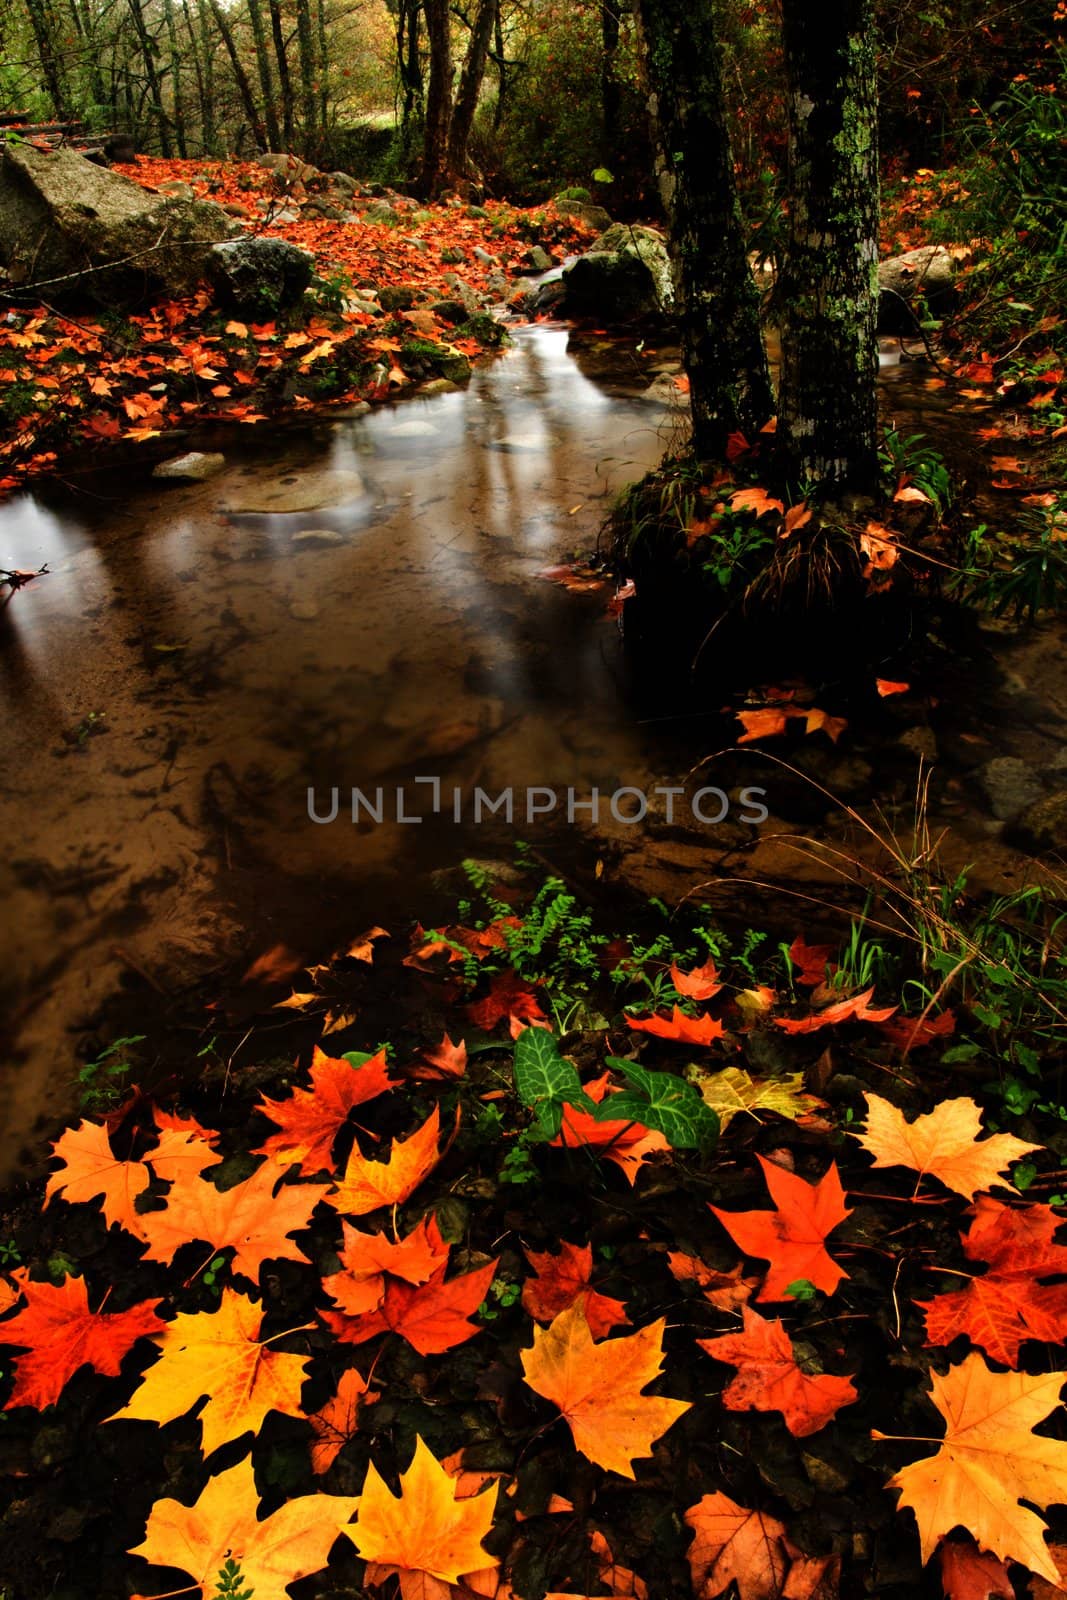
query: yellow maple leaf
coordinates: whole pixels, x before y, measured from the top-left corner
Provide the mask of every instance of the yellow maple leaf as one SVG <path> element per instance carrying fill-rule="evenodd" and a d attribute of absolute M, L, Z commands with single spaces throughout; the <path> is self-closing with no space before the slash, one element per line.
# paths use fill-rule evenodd
<path fill-rule="evenodd" d="M 374 1567 L 372 1582 L 382 1582 L 388 1576 L 398 1574 L 405 1593 L 405 1576 L 423 1575 L 442 1584 L 457 1583 L 465 1573 L 480 1571 L 493 1563 L 481 1544 L 492 1524 L 499 1484 L 473 1497 L 462 1496 L 462 1486 L 440 1463 L 418 1435 L 411 1465 L 400 1477 L 400 1495 L 394 1496 L 372 1463 L 368 1466 L 355 1527 L 344 1529 L 359 1554 Z M 411 1583 L 407 1587 L 413 1594 L 427 1589 L 427 1585 Z"/>
<path fill-rule="evenodd" d="M 1067 1371 L 1035 1376 L 1017 1372 L 993 1373 L 979 1353 L 973 1353 L 943 1376 L 933 1372 L 931 1399 L 946 1421 L 945 1439 L 936 1454 L 902 1468 L 886 1485 L 901 1491 L 900 1506 L 913 1509 L 918 1526 L 924 1563 L 930 1557 L 940 1537 L 959 1524 L 969 1529 L 979 1545 L 1004 1560 L 1013 1560 L 1057 1584 L 1059 1575 L 1043 1536 L 1046 1526 L 1036 1514 L 1018 1503 L 1021 1498 L 1041 1507 L 1067 1500 L 1067 1443 L 1034 1434 L 1031 1430 L 1052 1410 L 1067 1379 Z M 889 1437 L 874 1431 L 875 1439 Z"/>
<path fill-rule="evenodd" d="M 229 1555 L 238 1563 L 245 1585 L 257 1595 L 286 1595 L 288 1585 L 325 1567 L 330 1549 L 359 1504 L 358 1497 L 315 1494 L 290 1499 L 264 1521 L 257 1520 L 258 1501 L 251 1458 L 245 1459 L 227 1471 L 212 1477 L 192 1507 L 167 1497 L 153 1504 L 143 1542 L 130 1552 L 155 1565 L 170 1567 L 189 1574 L 197 1588 L 214 1593 L 219 1572 Z"/>
<path fill-rule="evenodd" d="M 667 1319 L 662 1318 L 632 1335 L 594 1343 L 583 1306 L 580 1300 L 559 1314 L 547 1328 L 535 1328 L 533 1350 L 521 1352 L 526 1383 L 537 1393 L 556 1404 L 571 1428 L 575 1445 L 590 1461 L 633 1480 L 632 1459 L 652 1454 L 652 1445 L 690 1408 L 690 1403 L 640 1393 L 659 1375 L 663 1364 L 662 1338 Z"/>
<path fill-rule="evenodd" d="M 827 1103 L 803 1090 L 803 1072 L 786 1074 L 778 1078 L 761 1080 L 753 1079 L 743 1068 L 731 1067 L 711 1074 L 693 1066 L 688 1075 L 695 1084 L 706 1104 L 716 1111 L 723 1131 L 735 1115 L 749 1113 L 758 1119 L 760 1112 L 773 1112 L 790 1119 L 794 1119 L 823 1106 Z"/>
<path fill-rule="evenodd" d="M 185 1415 L 206 1396 L 208 1401 L 200 1415 L 205 1456 L 249 1431 L 257 1433 L 268 1411 L 275 1410 L 294 1416 L 304 1415 L 299 1400 L 309 1358 L 275 1351 L 257 1340 L 262 1320 L 262 1308 L 231 1289 L 224 1289 L 219 1310 L 214 1313 L 179 1314 L 157 1338 L 163 1356 L 145 1375 L 128 1404 L 108 1420 L 136 1419 L 165 1423 Z"/>
<path fill-rule="evenodd" d="M 406 1140 L 394 1140 L 390 1157 L 386 1162 L 368 1160 L 354 1146 L 342 1178 L 338 1182 L 337 1191 L 325 1197 L 340 1213 L 356 1216 L 363 1215 L 383 1207 L 403 1203 L 412 1193 L 438 1162 L 439 1107 L 435 1106 L 425 1123 Z"/>
<path fill-rule="evenodd" d="M 880 1096 L 868 1093 L 867 1131 L 853 1134 L 875 1159 L 875 1167 L 903 1166 L 939 1179 L 946 1187 L 970 1200 L 977 1192 L 997 1185 L 1016 1192 L 1013 1185 L 1000 1175 L 1003 1170 L 1029 1152 L 1043 1148 L 1007 1134 L 997 1134 L 977 1142 L 982 1129 L 979 1108 L 973 1100 L 963 1097 L 941 1102 L 933 1111 L 907 1123 L 902 1112 Z"/>

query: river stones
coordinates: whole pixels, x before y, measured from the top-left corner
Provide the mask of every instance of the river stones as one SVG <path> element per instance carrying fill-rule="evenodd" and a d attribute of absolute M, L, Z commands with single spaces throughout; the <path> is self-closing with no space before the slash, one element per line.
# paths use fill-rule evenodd
<path fill-rule="evenodd" d="M 151 473 L 154 479 L 170 481 L 201 482 L 213 476 L 225 467 L 225 457 L 222 453 L 188 452 L 180 456 L 158 463 Z"/>
<path fill-rule="evenodd" d="M 310 467 L 289 472 L 259 475 L 235 482 L 226 491 L 221 505 L 224 511 L 238 514 L 285 515 L 332 509 L 364 499 L 366 491 L 362 478 L 353 470 Z"/>

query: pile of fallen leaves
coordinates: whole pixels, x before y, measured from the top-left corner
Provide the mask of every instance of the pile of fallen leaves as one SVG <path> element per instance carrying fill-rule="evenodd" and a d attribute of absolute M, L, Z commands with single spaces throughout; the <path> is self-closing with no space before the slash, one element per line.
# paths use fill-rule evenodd
<path fill-rule="evenodd" d="M 1020 1200 L 1008 1174 L 1019 1158 L 1055 1165 L 1037 1143 L 985 1129 L 975 1101 L 949 1092 L 912 1117 L 854 1075 L 916 1090 L 909 1057 L 951 1031 L 952 1015 L 914 1019 L 827 985 L 830 950 L 796 941 L 789 955 L 806 999 L 789 1004 L 767 986 L 732 991 L 712 964 L 669 972 L 675 1005 L 562 1040 L 594 1110 L 623 1090 L 604 1048 L 653 1051 L 663 1082 L 686 1069 L 724 1129 L 715 1152 L 673 1151 L 660 1130 L 569 1103 L 522 1182 L 510 1181 L 506 1163 L 532 1107 L 516 1098 L 511 1041 L 548 1024 L 538 989 L 505 968 L 485 983 L 478 965 L 505 948 L 510 920 L 416 933 L 396 976 L 411 984 L 414 1014 L 454 1018 L 441 1040 L 330 1056 L 318 1047 L 288 1085 L 275 1070 L 191 1082 L 178 1109 L 136 1089 L 106 1118 L 80 1120 L 55 1140 L 40 1214 L 26 1201 L 19 1223 L 38 1253 L 0 1278 L 5 1399 L 0 1465 L 12 1488 L 0 1575 L 20 1596 L 242 1592 L 334 1596 L 399 1591 L 408 1600 L 565 1596 L 718 1596 L 735 1583 L 743 1600 L 830 1600 L 840 1593 L 914 1594 L 926 1561 L 952 1600 L 1014 1593 L 1012 1573 L 1046 1600 L 1066 1563 L 1039 1512 L 1067 1499 L 1063 1343 L 1067 1335 L 1067 1245 L 1057 1242 L 1060 1211 Z M 358 1027 L 350 1013 L 325 1010 L 331 963 L 285 1004 L 338 1033 Z M 386 935 L 376 928 L 339 958 L 374 983 Z M 773 1038 L 800 1054 L 800 1069 L 750 1075 Z M 825 1039 L 851 1042 L 850 1077 L 836 1074 Z M 905 1064 L 886 1072 L 886 1046 Z"/>
<path fill-rule="evenodd" d="M 361 193 L 340 221 L 313 211 L 314 196 L 279 188 L 273 174 L 254 164 L 139 159 L 135 166 L 117 169 L 151 189 L 165 183 L 184 183 L 199 196 L 228 206 L 242 226 L 310 250 L 325 290 L 285 317 L 247 324 L 220 313 L 207 291 L 155 303 L 130 316 L 64 315 L 49 306 L 18 308 L 0 318 L 0 495 L 31 474 L 54 468 L 58 453 L 126 440 L 138 444 L 199 424 L 254 424 L 277 414 L 394 398 L 416 381 L 454 371 L 500 341 L 489 319 L 475 320 L 469 333 L 431 308 L 458 298 L 472 312 L 502 300 L 501 276 L 514 280 L 534 239 L 557 251 L 580 249 L 590 232 L 550 208 L 524 212 L 495 201 L 475 212 L 458 201 L 421 209 L 402 196 L 392 196 L 393 221 L 380 220 L 374 197 Z"/>

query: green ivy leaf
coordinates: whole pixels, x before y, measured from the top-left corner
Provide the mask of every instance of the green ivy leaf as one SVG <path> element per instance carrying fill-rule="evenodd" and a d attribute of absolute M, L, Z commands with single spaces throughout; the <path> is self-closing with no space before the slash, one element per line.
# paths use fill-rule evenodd
<path fill-rule="evenodd" d="M 720 1128 L 719 1116 L 705 1102 L 694 1085 L 669 1072 L 651 1072 L 632 1061 L 608 1057 L 606 1064 L 624 1078 L 630 1087 L 615 1095 L 607 1096 L 594 1113 L 598 1121 L 627 1119 L 638 1122 L 663 1134 L 673 1149 L 708 1148 L 718 1139 Z"/>
<path fill-rule="evenodd" d="M 555 1037 L 544 1029 L 528 1027 L 519 1036 L 515 1044 L 514 1065 L 516 1091 L 522 1103 L 534 1111 L 538 1134 L 547 1141 L 556 1137 L 560 1131 L 564 1103 L 568 1103 L 589 1110 L 595 1110 L 593 1103 L 582 1088 L 578 1073 L 573 1063 L 560 1054 Z"/>

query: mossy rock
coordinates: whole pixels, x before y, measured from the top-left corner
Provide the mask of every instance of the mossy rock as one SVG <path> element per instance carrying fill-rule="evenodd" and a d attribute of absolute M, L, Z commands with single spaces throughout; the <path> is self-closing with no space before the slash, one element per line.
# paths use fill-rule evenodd
<path fill-rule="evenodd" d="M 418 290 L 414 285 L 399 285 L 387 285 L 380 288 L 378 299 L 383 311 L 390 313 L 412 309 L 418 300 Z"/>
<path fill-rule="evenodd" d="M 490 348 L 498 348 L 510 343 L 510 337 L 504 324 L 498 321 L 489 312 L 477 312 L 468 318 L 457 330 L 457 336 L 476 340 L 481 344 Z"/>
<path fill-rule="evenodd" d="M 469 381 L 472 369 L 469 359 L 461 352 L 448 345 L 442 345 L 427 341 L 414 339 L 404 342 L 401 351 L 401 362 L 405 371 L 415 377 L 441 377 L 457 384 L 464 384 Z"/>

